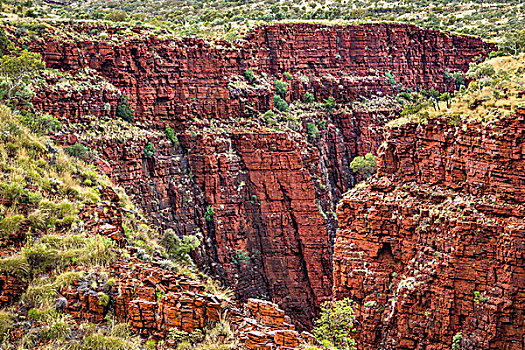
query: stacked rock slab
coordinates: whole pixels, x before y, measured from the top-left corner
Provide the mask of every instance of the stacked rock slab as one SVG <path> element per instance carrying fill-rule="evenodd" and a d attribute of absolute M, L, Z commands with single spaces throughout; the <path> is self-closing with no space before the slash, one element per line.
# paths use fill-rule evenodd
<path fill-rule="evenodd" d="M 221 319 L 228 320 L 242 347 L 253 349 L 284 349 L 297 346 L 311 340 L 311 336 L 306 333 L 300 334 L 291 323 L 290 317 L 274 303 L 250 298 L 246 304 L 237 304 L 222 297 L 207 291 L 203 283 L 199 280 L 174 271 L 167 268 L 160 257 L 154 256 L 146 260 L 134 257 L 119 257 L 108 266 L 103 273 L 89 272 L 80 280 L 74 281 L 73 285 L 60 288 L 59 295 L 67 300 L 64 311 L 80 322 L 103 322 L 109 311 L 120 321 L 129 323 L 134 332 L 141 335 L 145 338 L 164 339 L 169 347 L 178 345 L 168 336 L 173 329 L 189 332 L 214 326 Z M 103 201 L 96 207 L 85 207 L 83 214 L 88 232 L 106 236 L 123 245 L 127 244 L 126 239 L 113 234 L 122 230 L 122 209 L 118 207 L 119 198 L 109 187 L 101 191 Z M 126 246 L 132 255 L 137 255 L 137 248 Z M 99 215 L 86 215 L 95 209 Z M 3 273 L 0 277 L 0 283 L 4 282 Z M 108 298 L 106 302 L 102 302 L 104 296 Z"/>
<path fill-rule="evenodd" d="M 332 26 L 313 24 L 280 24 L 258 27 L 237 42 L 217 41 L 190 38 L 161 40 L 156 37 L 132 38 L 119 37 L 120 42 L 99 40 L 87 41 L 58 41 L 50 37 L 41 42 L 32 44 L 34 50 L 41 53 L 48 67 L 68 71 L 92 69 L 129 96 L 135 109 L 137 120 L 149 120 L 161 126 L 188 121 L 195 117 L 225 119 L 245 115 L 247 107 L 264 112 L 273 106 L 273 91 L 261 91 L 243 99 L 234 93 L 229 85 L 231 76 L 243 76 L 246 69 L 254 70 L 258 81 L 266 73 L 271 87 L 274 77 L 282 78 L 282 74 L 287 71 L 297 78 L 291 82 L 286 100 L 299 100 L 306 91 L 313 92 L 317 99 L 334 96 L 339 103 L 350 102 L 361 96 L 370 96 L 378 91 L 392 94 L 395 90 L 384 74 L 389 72 L 395 77 L 397 85 L 445 90 L 452 87 L 455 82 L 446 80 L 443 74 L 446 70 L 465 71 L 470 63 L 481 55 L 485 55 L 493 46 L 475 38 L 419 28 L 409 24 L 373 23 L 360 25 Z M 68 113 L 67 119 L 74 120 L 87 113 L 85 102 L 74 98 L 69 99 L 75 108 L 65 107 L 66 99 L 47 95 L 48 91 L 43 91 L 34 102 L 36 107 L 57 114 Z M 100 116 L 102 103 L 97 103 L 96 96 L 113 106 L 114 94 L 96 92 L 89 102 L 95 109 L 91 114 Z M 117 110 L 113 107 L 108 113 L 114 117 Z M 90 26 L 77 29 L 90 32 Z"/>
<path fill-rule="evenodd" d="M 525 213 L 525 108 L 510 117 L 486 124 L 478 122 L 463 122 L 457 126 L 451 126 L 448 120 L 430 120 L 427 125 L 408 124 L 391 128 L 385 145 L 380 149 L 378 176 L 346 194 L 338 206 L 339 228 L 337 232 L 334 255 L 334 298 L 350 297 L 357 302 L 359 328 L 355 335 L 361 348 L 404 349 L 449 349 L 454 335 L 462 349 L 522 349 L 525 332 L 525 267 L 524 263 Z"/>
<path fill-rule="evenodd" d="M 236 42 L 211 41 L 190 38 L 161 40 L 156 37 L 124 38 L 120 41 L 57 41 L 50 38 L 34 45 L 34 50 L 40 52 L 49 67 L 69 71 L 88 68 L 112 87 L 90 94 L 89 105 L 68 97 L 68 91 L 60 87 L 40 93 L 34 102 L 35 106 L 71 122 L 82 122 L 86 114 L 115 118 L 118 100 L 115 89 L 129 95 L 135 111 L 135 123 L 143 128 L 161 130 L 170 125 L 180 134 L 181 147 L 176 150 L 161 136 L 124 142 L 103 138 L 88 143 L 102 155 L 101 169 L 135 196 L 156 225 L 173 228 L 179 235 L 201 232 L 206 250 L 198 259 L 201 267 L 234 288 L 241 299 L 256 297 L 272 298 L 291 315 L 299 327 L 309 327 L 322 302 L 330 298 L 332 289 L 332 246 L 336 219 L 331 207 L 355 181 L 348 165 L 354 156 L 375 150 L 382 141 L 381 127 L 391 116 L 384 108 L 365 110 L 348 106 L 356 99 L 394 94 L 400 86 L 448 89 L 455 83 L 444 79 L 444 71 L 466 71 L 469 62 L 488 53 L 492 46 L 467 36 L 456 36 L 403 24 L 372 24 L 349 26 L 329 26 L 314 24 L 277 24 L 257 28 Z M 285 70 L 293 74 L 285 98 L 289 102 L 302 98 L 305 92 L 312 92 L 318 101 L 333 95 L 342 111 L 332 113 L 330 126 L 315 141 L 307 135 L 255 127 L 243 128 L 226 127 L 202 131 L 201 120 L 219 120 L 224 123 L 244 117 L 251 118 L 273 107 L 274 79 L 283 79 Z M 143 156 L 144 143 L 148 141 L 156 144 L 156 154 L 147 160 Z M 249 85 L 243 77 L 247 68 L 255 71 L 256 81 Z M 209 207 L 214 210 L 210 221 L 203 218 Z M 388 71 L 396 77 L 395 85 L 384 76 Z M 196 137 L 190 136 L 195 129 L 200 131 Z"/>

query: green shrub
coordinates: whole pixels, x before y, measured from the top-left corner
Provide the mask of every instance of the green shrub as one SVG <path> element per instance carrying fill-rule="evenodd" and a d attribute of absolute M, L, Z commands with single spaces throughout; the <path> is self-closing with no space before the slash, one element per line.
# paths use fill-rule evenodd
<path fill-rule="evenodd" d="M 359 156 L 353 159 L 350 165 L 350 167 L 354 173 L 358 173 L 366 179 L 375 172 L 376 166 L 376 157 L 370 153 L 368 153 L 364 156 Z"/>
<path fill-rule="evenodd" d="M 204 215 L 205 220 L 209 222 L 211 222 L 213 219 L 214 213 L 215 215 L 213 207 L 210 205 L 209 204 Z"/>
<path fill-rule="evenodd" d="M 121 10 L 114 10 L 114 11 L 106 15 L 106 19 L 110 21 L 119 22 L 125 21 L 127 18 L 127 14 L 125 11 Z"/>
<path fill-rule="evenodd" d="M 477 304 L 482 304 L 484 301 L 483 295 L 478 291 L 474 291 L 474 302 Z"/>
<path fill-rule="evenodd" d="M 457 332 L 453 337 L 451 347 L 452 350 L 459 350 L 460 348 L 461 341 L 463 337 L 462 336 L 462 332 Z"/>
<path fill-rule="evenodd" d="M 274 84 L 276 89 L 276 93 L 281 96 L 285 96 L 287 92 L 287 84 L 284 82 L 280 80 L 274 80 Z"/>
<path fill-rule="evenodd" d="M 153 156 L 156 150 L 154 144 L 148 141 L 144 149 L 144 156 L 145 158 L 149 158 Z"/>
<path fill-rule="evenodd" d="M 90 158 L 90 149 L 82 144 L 77 142 L 73 145 L 66 147 L 64 150 L 68 155 L 77 158 L 84 160 L 86 160 Z"/>
<path fill-rule="evenodd" d="M 117 107 L 117 117 L 118 117 L 129 122 L 133 122 L 134 119 L 133 110 L 130 104 L 128 96 L 123 95 L 120 99 L 119 103 Z"/>
<path fill-rule="evenodd" d="M 60 121 L 56 118 L 48 114 L 40 114 L 26 113 L 25 115 L 21 115 L 20 118 L 21 123 L 30 129 L 34 133 L 41 135 L 46 135 L 50 132 L 56 132 L 62 130 L 62 125 Z"/>
<path fill-rule="evenodd" d="M 116 325 L 112 328 L 111 334 L 112 336 L 121 338 L 125 339 L 131 336 L 132 335 L 132 331 L 130 325 L 126 323 L 120 323 Z"/>
<path fill-rule="evenodd" d="M 253 82 L 255 80 L 255 76 L 253 71 L 249 70 L 246 70 L 244 75 L 245 77 L 249 82 Z"/>
<path fill-rule="evenodd" d="M 177 137 L 174 132 L 174 131 L 171 127 L 167 127 L 165 132 L 167 137 L 173 144 L 176 149 L 179 145 L 179 141 Z"/>
<path fill-rule="evenodd" d="M 13 321 L 12 317 L 8 313 L 0 311 L 0 340 L 2 340 L 8 333 L 12 327 L 13 325 Z"/>
<path fill-rule="evenodd" d="M 243 265 L 247 265 L 250 261 L 250 256 L 249 254 L 246 250 L 242 249 L 236 249 L 234 254 L 231 258 L 231 261 L 236 264 Z"/>
<path fill-rule="evenodd" d="M 394 76 L 390 71 L 386 73 L 385 74 L 385 75 L 390 82 L 393 87 L 397 86 L 396 85 L 396 81 Z"/>
<path fill-rule="evenodd" d="M 303 99 L 305 101 L 303 102 L 310 103 L 314 102 L 315 99 L 313 94 L 309 93 L 310 92 L 305 92 Z"/>
<path fill-rule="evenodd" d="M 288 104 L 282 97 L 278 95 L 274 95 L 274 105 L 276 109 L 282 112 L 285 112 L 288 108 Z"/>
<path fill-rule="evenodd" d="M 22 256 L 11 256 L 11 257 L 0 259 L 0 270 L 4 270 L 13 275 L 23 280 L 27 280 L 30 276 L 31 271 L 26 259 Z"/>
<path fill-rule="evenodd" d="M 107 307 L 109 305 L 110 299 L 110 297 L 106 294 L 102 294 L 98 299 L 98 305 L 99 305 L 103 307 Z"/>
<path fill-rule="evenodd" d="M 353 309 L 354 302 L 348 298 L 345 299 L 337 301 L 329 301 L 322 304 L 320 317 L 315 322 L 315 327 L 312 332 L 326 347 L 334 347 L 337 349 L 347 349 L 356 350 L 356 341 L 350 336 L 354 328 L 355 315 Z"/>
<path fill-rule="evenodd" d="M 194 349 L 194 345 L 190 342 L 188 341 L 184 341 L 177 344 L 176 350 L 190 350 Z"/>
<path fill-rule="evenodd" d="M 71 327 L 66 322 L 62 321 L 57 321 L 51 325 L 43 328 L 41 332 L 41 336 L 46 339 L 53 340 L 55 340 L 68 337 L 71 333 Z"/>
<path fill-rule="evenodd" d="M 335 99 L 331 96 L 327 99 L 324 99 L 323 102 L 323 107 L 327 110 L 332 110 L 336 107 L 336 103 Z"/>
<path fill-rule="evenodd" d="M 164 234 L 160 242 L 160 244 L 164 247 L 170 258 L 174 259 L 181 262 L 191 263 L 191 258 L 189 254 L 192 250 L 196 249 L 200 244 L 200 240 L 196 236 L 190 235 L 186 235 L 181 238 L 171 229 L 167 229 Z"/>
<path fill-rule="evenodd" d="M 288 72 L 284 72 L 283 75 L 285 79 L 291 81 L 293 80 L 293 76 Z"/>
<path fill-rule="evenodd" d="M 146 349 L 147 350 L 155 350 L 157 349 L 157 345 L 155 341 L 153 340 L 148 340 L 145 345 Z"/>
<path fill-rule="evenodd" d="M 265 121 L 271 124 L 273 124 L 277 123 L 276 116 L 276 115 L 272 110 L 268 110 L 262 116 Z"/>
<path fill-rule="evenodd" d="M 82 344 L 77 346 L 70 350 L 135 350 L 140 348 L 139 341 L 134 341 L 130 339 L 125 339 L 113 336 L 107 336 L 100 333 L 95 333 L 97 334 L 92 334 L 84 338 Z"/>
<path fill-rule="evenodd" d="M 28 317 L 33 320 L 39 322 L 50 322 L 57 319 L 59 315 L 57 311 L 56 311 L 54 307 L 48 307 L 50 308 L 40 309 L 34 308 L 30 309 L 28 313 Z"/>
<path fill-rule="evenodd" d="M 309 123 L 306 124 L 307 130 L 308 135 L 313 139 L 316 139 L 319 135 L 319 131 L 317 127 L 314 123 L 309 122 Z"/>
<path fill-rule="evenodd" d="M 13 234 L 19 231 L 21 223 L 25 220 L 24 216 L 20 215 L 15 215 L 11 216 L 5 217 L 0 221 L 0 237 L 4 237 L 5 238 L 9 236 L 11 234 Z"/>
<path fill-rule="evenodd" d="M 200 329 L 196 329 L 196 330 L 190 333 L 185 331 L 179 330 L 179 329 L 175 327 L 176 328 L 171 328 L 169 331 L 168 338 L 175 341 L 178 344 L 185 343 L 189 343 L 194 344 L 203 340 L 204 339 L 204 335 L 202 331 Z"/>
<path fill-rule="evenodd" d="M 205 339 L 207 343 L 216 343 L 220 341 L 232 341 L 236 338 L 229 322 L 225 319 L 221 317 L 221 319 L 215 324 L 213 328 L 206 333 Z"/>

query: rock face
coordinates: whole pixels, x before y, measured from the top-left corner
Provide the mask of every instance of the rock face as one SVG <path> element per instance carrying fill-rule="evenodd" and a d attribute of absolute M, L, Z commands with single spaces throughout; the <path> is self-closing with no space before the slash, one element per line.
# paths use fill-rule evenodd
<path fill-rule="evenodd" d="M 152 121 L 161 126 L 187 121 L 194 117 L 226 119 L 246 115 L 247 108 L 265 111 L 273 106 L 273 91 L 246 91 L 241 95 L 231 83 L 231 76 L 243 76 L 246 69 L 254 70 L 258 83 L 264 76 L 279 77 L 287 71 L 296 77 L 290 84 L 287 100 L 299 100 L 307 90 L 312 92 L 318 100 L 333 95 L 339 103 L 350 102 L 361 96 L 369 96 L 376 92 L 391 93 L 394 89 L 384 74 L 391 71 L 397 85 L 440 89 L 445 90 L 453 86 L 454 81 L 446 81 L 443 74 L 446 69 L 465 71 L 471 61 L 487 53 L 493 46 L 471 37 L 451 35 L 404 24 L 368 24 L 349 26 L 326 26 L 314 24 L 278 24 L 259 27 L 237 42 L 212 42 L 201 39 L 161 40 L 155 37 L 137 39 L 115 38 L 122 43 L 109 41 L 61 42 L 49 40 L 34 44 L 34 50 L 41 52 L 48 67 L 69 71 L 89 68 L 94 70 L 130 97 L 135 109 L 136 119 Z M 34 105 L 58 115 L 68 111 L 67 119 L 72 121 L 89 112 L 82 108 L 67 108 L 60 97 L 41 94 Z M 90 105 L 94 108 L 93 115 L 101 115 L 101 106 L 93 93 Z M 114 102 L 110 94 L 98 93 L 98 98 L 107 103 Z M 75 106 L 79 103 L 75 97 L 68 102 Z M 114 117 L 116 111 L 113 107 L 109 114 Z"/>
<path fill-rule="evenodd" d="M 5 271 L 0 271 L 0 306 L 3 307 L 11 305 L 15 302 L 19 300 L 22 295 L 27 287 L 27 283 L 14 276 L 10 275 Z"/>
<path fill-rule="evenodd" d="M 78 321 L 99 323 L 104 321 L 106 314 L 111 310 L 113 315 L 120 321 L 129 323 L 134 332 L 141 335 L 145 338 L 166 339 L 167 346 L 177 346 L 176 342 L 169 338 L 170 331 L 176 329 L 180 331 L 191 332 L 213 326 L 222 319 L 228 319 L 243 348 L 254 349 L 281 349 L 292 348 L 311 340 L 311 335 L 297 332 L 289 316 L 274 303 L 250 298 L 246 304 L 237 304 L 209 291 L 206 285 L 200 280 L 173 270 L 174 265 L 156 256 L 148 256 L 147 260 L 137 257 L 144 253 L 133 247 L 127 245 L 127 239 L 114 233 L 123 231 L 122 212 L 118 205 L 119 198 L 109 187 L 101 191 L 103 201 L 97 206 L 83 208 L 86 227 L 92 234 L 101 234 L 109 237 L 128 249 L 135 257 L 119 257 L 108 266 L 104 274 L 92 272 L 69 286 L 60 288 L 59 295 L 66 300 L 64 311 Z M 6 282 L 5 292 L 0 295 L 0 302 L 9 301 L 10 292 L 18 293 L 10 285 L 14 279 L 2 273 L 0 277 L 0 286 Z M 87 215 L 88 212 L 92 214 L 95 208 L 96 215 Z"/>
<path fill-rule="evenodd" d="M 452 127 L 447 120 L 432 120 L 423 126 L 408 124 L 390 129 L 385 145 L 380 148 L 377 177 L 346 194 L 338 207 L 339 226 L 334 249 L 334 296 L 337 300 L 348 296 L 357 302 L 359 325 L 355 335 L 362 349 L 449 349 L 454 335 L 462 349 L 521 349 L 523 345 L 525 314 L 525 271 L 524 264 L 525 212 L 524 179 L 525 157 L 525 109 L 519 109 L 512 117 L 485 125 L 474 121 Z"/>
<path fill-rule="evenodd" d="M 90 81 L 98 82 L 88 104 L 69 97 L 61 85 L 52 83 L 35 98 L 34 105 L 72 123 L 83 122 L 87 114 L 102 118 L 115 118 L 119 99 L 115 90 L 128 94 L 135 111 L 136 132 L 121 139 L 100 129 L 99 136 L 87 139 L 77 132 L 78 139 L 99 151 L 101 168 L 139 201 L 155 223 L 164 228 L 172 228 L 179 234 L 198 234 L 204 239 L 203 250 L 196 258 L 200 266 L 213 276 L 234 287 L 241 300 L 258 296 L 274 300 L 292 316 L 299 328 L 308 328 L 322 301 L 329 299 L 332 292 L 332 248 L 337 222 L 333 209 L 341 194 L 353 186 L 354 180 L 349 164 L 353 157 L 375 150 L 382 141 L 382 127 L 395 108 L 354 103 L 359 98 L 392 95 L 401 87 L 451 89 L 455 82 L 444 79 L 444 71 L 466 71 L 469 62 L 487 54 L 492 46 L 470 37 L 450 35 L 403 24 L 372 24 L 349 26 L 326 26 L 314 24 L 278 24 L 255 29 L 236 42 L 214 42 L 201 39 L 160 40 L 154 37 L 135 39 L 115 36 L 116 41 L 59 42 L 50 39 L 34 45 L 34 50 L 41 52 L 48 66 L 66 71 L 83 70 L 93 73 Z M 284 98 L 289 102 L 303 98 L 305 92 L 311 92 L 318 101 L 333 95 L 339 107 L 330 112 L 319 110 L 299 120 L 297 132 L 284 131 L 255 122 L 262 113 L 274 107 L 274 78 L 286 81 L 288 88 Z M 168 125 L 179 134 L 180 147 L 171 144 L 162 133 Z M 156 144 L 155 156 L 145 159 L 143 150 L 147 141 Z M 255 72 L 255 81 L 250 83 L 243 77 L 247 68 Z M 327 121 L 316 136 L 309 124 Z M 292 73 L 293 81 L 282 78 L 285 71 Z M 386 72 L 392 73 L 395 83 L 385 77 Z"/>

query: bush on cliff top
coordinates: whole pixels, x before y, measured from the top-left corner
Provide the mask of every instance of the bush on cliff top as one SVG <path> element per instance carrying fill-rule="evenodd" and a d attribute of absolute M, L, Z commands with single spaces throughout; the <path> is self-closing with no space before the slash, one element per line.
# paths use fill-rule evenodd
<path fill-rule="evenodd" d="M 362 176 L 366 179 L 374 173 L 376 169 L 376 157 L 370 153 L 368 153 L 364 156 L 359 156 L 353 159 L 350 165 L 350 167 L 354 173 L 356 173 Z"/>

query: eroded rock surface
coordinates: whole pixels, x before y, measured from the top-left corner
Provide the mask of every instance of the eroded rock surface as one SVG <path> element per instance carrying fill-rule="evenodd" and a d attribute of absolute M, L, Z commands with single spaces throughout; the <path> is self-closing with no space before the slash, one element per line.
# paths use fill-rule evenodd
<path fill-rule="evenodd" d="M 291 315 L 299 327 L 309 328 L 321 302 L 330 298 L 332 291 L 332 249 L 336 226 L 335 205 L 343 193 L 355 184 L 349 164 L 354 157 L 376 149 L 383 139 L 382 127 L 396 108 L 388 105 L 369 106 L 360 99 L 393 95 L 401 87 L 451 89 L 455 82 L 444 80 L 444 70 L 466 71 L 469 62 L 487 54 L 492 46 L 467 36 L 456 36 L 403 24 L 372 24 L 348 26 L 326 26 L 315 24 L 276 24 L 255 29 L 236 42 L 218 42 L 196 39 L 120 38 L 121 42 L 107 41 L 60 42 L 51 39 L 34 45 L 35 50 L 41 52 L 48 66 L 61 70 L 87 72 L 94 87 L 87 104 L 56 83 L 37 95 L 35 106 L 73 123 L 85 123 L 88 114 L 101 118 L 115 118 L 119 91 L 128 95 L 134 108 L 136 128 L 152 132 L 116 136 L 101 129 L 87 139 L 78 131 L 78 140 L 96 149 L 101 157 L 99 167 L 134 196 L 157 225 L 173 228 L 178 234 L 199 234 L 204 240 L 204 249 L 196 257 L 200 267 L 234 288 L 242 300 L 253 297 L 272 298 Z M 333 95 L 338 107 L 331 112 L 318 110 L 299 120 L 297 132 L 254 123 L 261 113 L 273 108 L 274 78 L 286 81 L 288 88 L 284 97 L 289 102 L 303 98 L 305 92 L 311 92 L 318 102 Z M 162 134 L 169 125 L 179 134 L 180 146 L 175 148 Z M 145 159 L 143 150 L 147 141 L 156 144 L 155 156 Z M 308 124 L 327 120 L 318 137 L 308 129 Z M 243 77 L 246 69 L 254 70 L 256 78 L 251 84 Z M 394 83 L 384 76 L 388 71 L 396 78 Z M 287 70 L 294 80 L 288 81 L 282 77 Z M 204 218 L 211 207 L 213 217 Z"/>
<path fill-rule="evenodd" d="M 360 348 L 403 349 L 449 349 L 454 335 L 461 332 L 461 349 L 519 349 L 523 348 L 525 293 L 524 243 L 525 233 L 525 198 L 523 194 L 525 159 L 525 109 L 519 109 L 513 116 L 484 125 L 479 122 L 464 122 L 454 127 L 446 120 L 430 120 L 427 125 L 408 124 L 392 128 L 381 150 L 377 177 L 346 194 L 338 206 L 339 227 L 334 250 L 334 298 L 350 297 L 357 302 L 359 323 L 356 335 Z"/>

